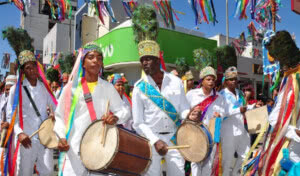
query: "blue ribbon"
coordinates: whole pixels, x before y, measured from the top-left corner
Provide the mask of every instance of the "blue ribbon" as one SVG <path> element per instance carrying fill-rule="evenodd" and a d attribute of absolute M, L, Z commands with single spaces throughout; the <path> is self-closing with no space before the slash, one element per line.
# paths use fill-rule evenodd
<path fill-rule="evenodd" d="M 171 120 L 175 123 L 176 127 L 179 127 L 181 124 L 181 122 L 178 116 L 178 114 L 174 106 L 166 99 L 161 95 L 159 91 L 158 91 L 150 84 L 142 80 L 137 85 L 137 86 L 141 91 L 144 94 L 156 105 L 169 116 Z M 176 136 L 174 135 L 171 139 L 171 140 L 175 145 L 176 143 Z"/>

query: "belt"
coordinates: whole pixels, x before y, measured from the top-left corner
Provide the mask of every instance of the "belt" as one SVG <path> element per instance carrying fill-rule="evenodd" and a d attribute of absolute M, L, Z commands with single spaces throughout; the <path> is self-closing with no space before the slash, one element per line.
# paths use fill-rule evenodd
<path fill-rule="evenodd" d="M 158 134 L 164 135 L 171 134 L 171 132 L 158 132 Z"/>

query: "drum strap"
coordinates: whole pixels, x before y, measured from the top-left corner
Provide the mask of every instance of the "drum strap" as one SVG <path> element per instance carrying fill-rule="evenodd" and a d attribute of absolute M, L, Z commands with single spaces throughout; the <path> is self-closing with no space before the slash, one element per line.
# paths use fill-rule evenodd
<path fill-rule="evenodd" d="M 82 77 L 81 81 L 83 90 L 83 94 L 85 102 L 86 102 L 87 106 L 90 116 L 92 122 L 96 120 L 97 119 L 95 110 L 93 105 L 92 96 L 89 90 L 85 77 Z"/>
<path fill-rule="evenodd" d="M 40 111 L 39 113 L 39 111 L 33 99 L 32 98 L 30 93 L 29 92 L 27 87 L 25 86 L 23 86 L 26 93 L 34 109 L 36 114 L 39 118 L 42 122 Z"/>

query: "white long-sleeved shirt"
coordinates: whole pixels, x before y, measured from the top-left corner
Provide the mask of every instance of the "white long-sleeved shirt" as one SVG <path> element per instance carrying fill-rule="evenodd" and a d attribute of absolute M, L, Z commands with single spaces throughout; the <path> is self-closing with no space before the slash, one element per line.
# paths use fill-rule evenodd
<path fill-rule="evenodd" d="M 75 108 L 74 120 L 70 135 L 68 141 L 70 148 L 68 152 L 67 151 L 67 156 L 70 161 L 76 175 L 82 175 L 85 170 L 81 162 L 79 154 L 80 147 L 80 143 L 83 135 L 86 130 L 92 122 L 90 116 L 86 103 L 84 98 L 82 90 L 80 93 L 78 102 Z M 106 112 L 106 105 L 109 99 L 110 103 L 109 109 L 113 114 L 119 118 L 118 124 L 123 124 L 128 120 L 129 114 L 129 109 L 123 103 L 118 93 L 113 86 L 113 85 L 105 81 L 98 77 L 98 82 L 93 92 L 91 92 L 93 103 L 94 108 L 96 113 L 97 119 L 101 119 Z M 66 127 L 64 122 L 65 104 L 65 100 L 66 92 L 67 88 L 64 88 L 62 93 L 59 99 L 59 102 L 55 114 L 56 122 L 55 120 L 54 130 L 59 136 L 61 138 L 66 138 Z"/>
<path fill-rule="evenodd" d="M 231 127 L 225 129 L 232 129 L 232 132 L 233 136 L 237 136 L 241 135 L 246 132 L 244 125 L 244 121 L 243 116 L 240 111 L 240 106 L 236 107 L 236 105 L 234 102 L 238 101 L 240 97 L 239 91 L 236 88 L 235 93 L 237 95 L 235 95 L 230 91 L 226 88 L 219 93 L 224 97 L 226 104 L 226 114 L 228 118 L 225 119 L 222 125 L 225 126 Z"/>
<path fill-rule="evenodd" d="M 221 117 L 225 117 L 226 115 L 226 110 L 225 112 L 226 104 L 226 103 L 223 97 L 223 96 L 218 93 L 215 94 L 218 96 L 216 100 L 210 105 L 203 119 L 203 123 L 206 125 L 209 125 L 209 120 L 214 117 L 214 112 L 218 112 L 221 116 Z M 189 103 L 191 107 L 193 107 L 197 105 L 203 101 L 207 98 L 213 95 L 213 91 L 211 91 L 210 95 L 206 96 L 203 92 L 203 89 L 201 88 L 197 88 L 199 89 L 194 89 L 189 91 L 186 96 Z"/>
<path fill-rule="evenodd" d="M 16 136 L 21 133 L 24 133 L 30 136 L 32 133 L 39 129 L 40 126 L 42 122 L 48 118 L 47 110 L 47 106 L 52 106 L 52 107 L 54 111 L 56 107 L 43 83 L 38 80 L 36 86 L 31 86 L 31 85 L 26 78 L 25 78 L 22 85 L 22 102 L 23 124 L 23 130 L 21 129 L 19 121 L 19 108 L 18 110 L 14 127 L 14 131 Z M 10 122 L 12 117 L 12 109 L 15 91 L 16 85 L 14 85 L 11 89 L 9 95 L 7 107 L 7 121 Z M 32 98 L 36 105 L 41 117 L 38 117 L 27 95 L 23 86 L 26 86 Z M 36 135 L 31 138 L 37 140 L 38 140 L 38 136 Z"/>
<path fill-rule="evenodd" d="M 300 162 L 300 138 L 297 134 L 295 130 L 298 129 L 299 131 L 300 127 L 300 121 L 299 119 L 296 125 L 296 126 L 289 125 L 285 133 L 285 137 L 286 137 L 292 140 L 289 146 L 290 152 L 290 158 L 295 162 Z M 269 121 L 271 126 L 274 128 L 277 122 L 281 106 L 284 103 L 286 103 L 286 107 L 287 106 L 292 93 L 291 89 L 288 93 L 287 99 L 286 102 L 283 102 L 284 94 L 285 88 L 286 90 L 286 84 L 285 86 L 280 93 L 279 91 L 279 93 L 277 99 L 277 103 L 275 104 L 273 109 L 269 116 Z M 300 104 L 299 98 L 298 101 L 295 105 L 295 106 L 299 106 Z M 285 114 L 284 112 L 283 116 Z"/>
<path fill-rule="evenodd" d="M 132 112 L 134 124 L 133 125 L 134 128 L 139 134 L 144 136 L 150 140 L 151 146 L 159 140 L 158 133 L 162 132 L 166 132 L 175 133 L 177 129 L 176 125 L 169 116 L 154 103 L 135 85 L 133 92 L 132 102 L 133 102 Z M 150 84 L 164 97 L 174 106 L 178 114 L 180 119 L 185 119 L 190 109 L 190 107 L 185 95 L 184 88 L 181 80 L 177 77 L 169 73 L 165 72 L 164 73 L 162 84 L 160 90 L 154 81 L 149 75 L 145 76 L 144 80 Z M 136 84 L 140 81 L 140 79 Z"/>

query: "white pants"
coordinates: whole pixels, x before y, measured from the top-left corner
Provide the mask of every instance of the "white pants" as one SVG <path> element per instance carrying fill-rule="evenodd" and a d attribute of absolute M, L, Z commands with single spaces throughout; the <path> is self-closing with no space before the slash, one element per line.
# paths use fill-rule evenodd
<path fill-rule="evenodd" d="M 204 161 L 197 163 L 192 162 L 191 165 L 191 170 L 192 176 L 210 176 L 212 171 L 213 163 L 214 158 L 216 149 L 216 145 L 214 145 L 214 146 L 211 153 Z M 201 147 L 200 145 L 199 147 Z"/>
<path fill-rule="evenodd" d="M 239 172 L 241 168 L 242 163 L 250 149 L 250 137 L 248 133 L 247 133 L 245 129 L 244 131 L 241 135 L 235 136 L 231 133 L 223 130 L 221 134 L 222 150 L 222 158 L 223 176 L 231 176 L 231 175 L 235 176 L 239 176 L 240 174 Z M 238 155 L 238 157 L 236 161 L 232 171 L 231 170 L 232 165 L 235 159 L 234 157 L 235 151 Z"/>
<path fill-rule="evenodd" d="M 184 166 L 185 162 L 179 151 L 175 149 L 169 150 L 167 154 L 165 156 L 161 156 L 158 154 L 154 146 L 152 146 L 152 160 L 151 164 L 149 168 L 144 175 L 147 176 L 160 176 L 162 171 L 162 167 L 161 162 L 162 158 L 164 157 L 166 162 L 166 170 L 167 176 L 184 176 L 185 172 L 184 170 Z M 169 134 L 167 135 L 158 135 L 158 136 L 162 141 L 166 142 L 169 146 L 173 146 L 173 144 L 170 140 L 173 135 L 174 134 Z"/>
<path fill-rule="evenodd" d="M 28 149 L 24 148 L 20 143 L 20 149 L 17 162 L 18 166 L 17 175 L 20 176 L 33 176 L 34 166 L 36 162 L 36 168 L 40 175 L 41 176 L 53 176 L 54 167 L 53 160 L 53 151 L 54 150 L 45 148 L 44 146 L 40 144 L 39 140 L 35 139 L 33 139 L 31 144 L 31 148 Z"/>

